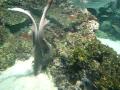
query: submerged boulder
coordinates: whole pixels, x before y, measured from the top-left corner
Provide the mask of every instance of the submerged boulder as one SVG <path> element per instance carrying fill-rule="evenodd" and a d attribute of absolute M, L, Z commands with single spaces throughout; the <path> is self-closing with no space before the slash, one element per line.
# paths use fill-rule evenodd
<path fill-rule="evenodd" d="M 48 30 L 47 34 L 49 32 L 53 38 L 52 37 L 48 39 L 52 44 L 53 45 L 54 55 L 53 62 L 49 65 L 49 69 L 54 78 L 53 78 L 57 87 L 58 87 L 58 90 L 74 90 L 78 89 L 78 90 L 83 88 L 83 90 L 84 90 L 85 86 L 83 83 L 82 78 L 85 77 L 90 80 L 92 84 L 87 85 L 89 86 L 93 85 L 93 87 L 99 90 L 107 89 L 110 90 L 111 88 L 114 90 L 116 90 L 120 88 L 118 82 L 120 82 L 118 79 L 119 78 L 119 71 L 117 71 L 115 70 L 120 68 L 118 67 L 119 63 L 119 55 L 111 48 L 102 44 L 101 43 L 101 42 L 97 40 L 94 32 L 95 30 L 93 29 L 97 29 L 99 28 L 99 24 L 98 24 L 96 19 L 90 14 L 84 14 L 78 10 L 67 9 L 69 12 L 66 13 L 69 13 L 71 11 L 72 18 L 71 15 L 67 20 L 65 19 L 57 20 L 60 22 L 66 23 L 61 26 L 60 28 L 58 25 L 56 29 L 54 26 L 54 29 L 50 31 Z M 114 67 L 113 73 L 110 72 L 113 67 Z M 63 17 L 68 17 L 66 16 L 70 14 L 64 14 L 65 16 Z M 106 71 L 108 75 L 104 74 Z M 107 82 L 105 83 L 103 85 L 103 82 Z M 77 10 L 77 14 L 75 14 L 76 12 Z M 82 15 L 86 15 L 85 17 Z M 115 63 L 116 61 L 116 64 L 112 64 Z M 108 69 L 104 69 L 107 68 L 108 66 Z M 57 19 L 60 17 L 56 18 Z M 62 31 L 57 31 L 60 30 Z M 113 83 L 116 82 L 118 83 Z M 107 84 L 110 83 L 112 84 Z M 92 25 L 91 23 L 92 21 Z"/>

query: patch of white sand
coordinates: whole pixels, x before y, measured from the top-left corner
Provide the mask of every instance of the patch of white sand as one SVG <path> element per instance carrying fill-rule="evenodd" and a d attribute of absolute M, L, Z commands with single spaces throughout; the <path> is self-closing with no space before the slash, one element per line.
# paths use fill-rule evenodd
<path fill-rule="evenodd" d="M 17 61 L 14 66 L 13 66 L 9 68 L 3 72 L 2 73 L 0 76 L 0 90 L 57 90 L 57 88 L 55 87 L 53 82 L 51 76 L 44 73 L 40 73 L 39 75 L 35 76 L 33 74 L 33 70 L 32 65 L 33 57 L 30 57 L 29 59 L 25 61 L 21 61 L 17 60 Z"/>
<path fill-rule="evenodd" d="M 116 51 L 119 55 L 120 53 L 120 41 L 115 41 L 108 39 L 100 38 L 96 38 L 101 41 L 101 43 L 110 47 L 114 49 L 114 51 Z"/>

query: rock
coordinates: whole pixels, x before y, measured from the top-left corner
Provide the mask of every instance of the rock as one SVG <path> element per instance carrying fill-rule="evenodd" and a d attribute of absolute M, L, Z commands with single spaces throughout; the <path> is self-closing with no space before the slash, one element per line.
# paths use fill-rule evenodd
<path fill-rule="evenodd" d="M 112 3 L 112 8 L 114 8 L 114 4 L 116 7 L 116 4 L 117 0 L 98 0 L 100 1 L 96 0 L 70 0 L 74 2 L 72 3 L 77 7 L 84 9 L 85 8 L 89 8 L 90 10 L 90 8 L 95 10 L 97 13 L 98 15 L 99 13 L 99 9 L 103 7 L 110 6 L 108 5 Z"/>
<path fill-rule="evenodd" d="M 116 25 L 112 25 L 112 29 L 113 28 L 115 32 L 120 34 L 120 27 Z"/>
<path fill-rule="evenodd" d="M 88 23 L 89 26 L 88 27 L 91 33 L 92 33 L 99 29 L 99 23 L 97 21 L 93 20 L 89 20 Z"/>
<path fill-rule="evenodd" d="M 109 32 L 110 31 L 112 27 L 112 23 L 109 21 L 103 21 L 100 27 L 101 30 Z"/>
<path fill-rule="evenodd" d="M 20 13 L 12 12 L 5 9 L 2 8 L 4 7 L 1 8 L 0 17 L 2 17 L 2 23 L 10 26 L 14 25 L 25 22 L 27 19 L 25 15 Z"/>

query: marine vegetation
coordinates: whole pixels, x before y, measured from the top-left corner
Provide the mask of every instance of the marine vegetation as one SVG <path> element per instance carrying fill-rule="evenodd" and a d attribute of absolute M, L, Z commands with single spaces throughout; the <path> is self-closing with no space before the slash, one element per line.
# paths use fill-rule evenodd
<path fill-rule="evenodd" d="M 0 70 L 4 70 L 11 66 L 15 63 L 16 59 L 24 60 L 30 57 L 31 52 L 32 48 L 32 44 L 31 41 L 24 40 L 17 37 L 11 36 L 10 35 L 9 39 L 6 39 L 8 40 L 4 43 L 5 44 L 1 46 L 0 49 Z"/>
<path fill-rule="evenodd" d="M 109 46 L 102 45 L 99 41 L 95 39 L 95 40 L 86 42 L 79 40 L 80 43 L 75 42 L 74 45 L 71 45 L 67 40 L 65 41 L 61 41 L 61 43 L 63 43 L 67 42 L 63 50 L 63 46 L 62 46 L 58 49 L 57 49 L 59 52 L 55 59 L 54 58 L 53 64 L 49 67 L 52 69 L 50 69 L 52 74 L 55 78 L 55 82 L 58 87 L 62 90 L 74 90 L 76 87 L 77 82 L 83 80 L 81 79 L 85 77 L 88 79 L 94 84 L 95 84 L 98 89 L 99 90 L 119 90 L 120 86 L 119 87 L 120 78 L 119 73 L 120 66 L 119 68 L 120 62 L 120 57 L 113 49 L 108 47 Z M 80 38 L 75 36 L 76 40 L 78 38 Z M 74 87 L 74 89 L 69 89 L 72 87 Z M 73 36 L 72 38 L 74 38 Z M 61 50 L 62 48 L 62 52 Z"/>
<path fill-rule="evenodd" d="M 0 45 L 2 45 L 7 39 L 8 36 L 9 38 L 9 33 L 11 33 L 7 30 L 8 29 L 2 26 L 0 26 Z M 6 35 L 6 36 L 5 37 L 5 35 Z"/>

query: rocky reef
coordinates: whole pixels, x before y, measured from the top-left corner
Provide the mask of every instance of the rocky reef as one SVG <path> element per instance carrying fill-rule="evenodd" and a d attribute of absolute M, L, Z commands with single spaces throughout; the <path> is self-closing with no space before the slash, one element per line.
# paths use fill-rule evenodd
<path fill-rule="evenodd" d="M 84 13 L 79 9 L 74 6 L 69 0 L 55 0 L 47 16 L 47 17 L 50 21 L 49 25 L 46 28 L 45 33 L 45 37 L 49 42 L 52 46 L 53 54 L 53 59 L 48 66 L 48 69 L 53 77 L 55 83 L 58 88 L 58 90 L 92 90 L 119 90 L 120 88 L 120 70 L 119 72 L 120 66 L 120 56 L 111 48 L 102 44 L 101 43 L 100 41 L 96 39 L 96 37 L 95 33 L 99 27 L 98 19 L 95 16 L 88 12 L 89 13 Z M 2 23 L 0 29 L 0 34 L 2 38 L 0 38 L 0 45 L 1 43 L 0 50 L 0 70 L 3 70 L 10 66 L 14 64 L 16 58 L 22 58 L 23 60 L 31 55 L 32 55 L 32 46 L 31 37 L 27 34 L 29 29 L 30 30 L 31 30 L 30 25 L 31 27 L 31 22 L 27 17 L 19 15 L 16 13 L 14 13 L 18 15 L 13 20 L 12 16 L 8 14 L 2 14 L 6 12 L 9 13 L 11 12 L 6 11 L 5 7 L 11 7 L 18 6 L 29 10 L 30 9 L 36 18 L 37 19 L 41 14 L 38 13 L 39 10 L 40 12 L 42 7 L 38 4 L 42 2 L 36 0 L 34 3 L 30 3 L 31 2 L 33 2 L 33 0 L 26 1 L 18 3 L 16 0 L 9 1 L 5 0 L 2 1 L 4 2 L 0 2 L 0 7 L 4 6 L 4 11 L 0 11 L 0 23 Z M 11 32 L 11 27 L 15 30 L 14 26 L 18 26 L 21 24 L 26 23 L 26 21 L 28 26 L 22 26 L 16 31 Z M 6 19 L 6 15 L 8 15 L 10 19 Z M 7 21 L 2 20 L 3 15 L 6 20 Z M 13 2 L 17 2 L 17 4 L 13 3 Z M 6 38 L 7 35 L 10 38 Z M 36 5 L 36 9 L 35 7 L 34 5 Z M 21 17 L 22 19 L 18 18 Z"/>
<path fill-rule="evenodd" d="M 114 40 L 118 39 L 119 41 L 120 37 L 120 24 L 119 26 L 120 20 L 120 6 L 119 8 L 120 1 L 118 0 L 103 0 L 103 1 L 101 0 L 100 2 L 103 2 L 101 3 L 108 1 L 107 3 L 103 3 L 105 4 L 100 7 L 99 8 L 97 12 L 96 9 L 92 7 L 88 8 L 88 10 L 98 18 L 100 25 L 100 30 L 101 30 L 98 34 L 99 37 L 101 37 L 101 36 L 105 38 L 109 38 Z M 104 35 L 101 35 L 102 34 Z"/>

